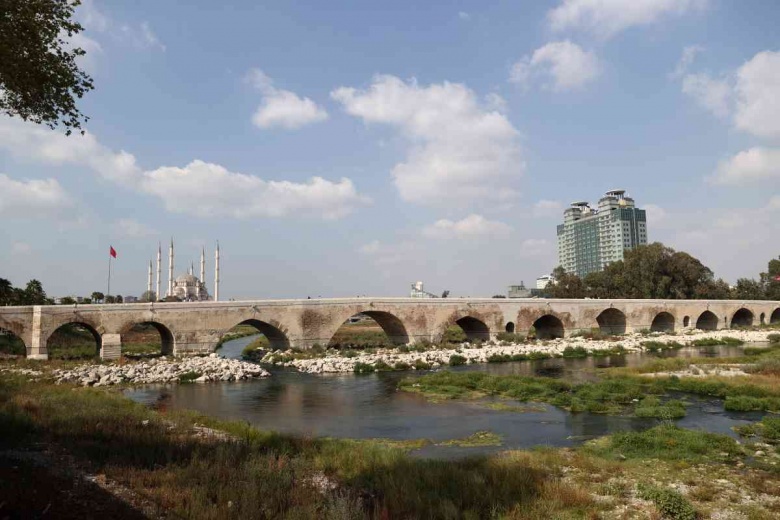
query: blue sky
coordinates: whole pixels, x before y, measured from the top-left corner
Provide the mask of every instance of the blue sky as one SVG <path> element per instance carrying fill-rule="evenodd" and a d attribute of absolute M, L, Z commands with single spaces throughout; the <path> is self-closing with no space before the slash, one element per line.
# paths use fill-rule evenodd
<path fill-rule="evenodd" d="M 755 276 L 780 249 L 780 43 L 777 31 L 780 3 L 760 1 L 692 0 L 594 0 L 418 2 L 149 1 L 90 0 L 76 10 L 86 30 L 74 43 L 88 51 L 82 65 L 94 76 L 96 87 L 80 104 L 89 119 L 87 136 L 68 136 L 4 117 L 0 122 L 0 275 L 19 285 L 38 277 L 51 295 L 84 294 L 105 288 L 108 245 L 119 250 L 111 292 L 138 295 L 145 289 L 146 269 L 159 241 L 176 240 L 178 274 L 207 247 L 207 284 L 212 285 L 214 242 L 222 246 L 221 297 L 243 298 L 372 295 L 405 296 L 411 281 L 423 280 L 431 291 L 473 296 L 505 293 L 506 285 L 533 281 L 556 266 L 555 227 L 569 201 L 596 200 L 607 189 L 624 188 L 649 212 L 648 237 L 694 254 L 728 281 Z"/>

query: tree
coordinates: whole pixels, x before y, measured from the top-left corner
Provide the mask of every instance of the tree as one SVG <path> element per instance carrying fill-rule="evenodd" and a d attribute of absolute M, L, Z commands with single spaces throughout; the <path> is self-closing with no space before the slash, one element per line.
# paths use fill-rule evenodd
<path fill-rule="evenodd" d="M 145 291 L 141 296 L 139 299 L 140 302 L 154 302 L 158 300 L 154 291 Z"/>
<path fill-rule="evenodd" d="M 780 300 L 780 257 L 777 259 L 771 259 L 768 264 L 768 269 L 766 273 L 761 273 L 760 277 L 765 289 L 765 297 L 770 300 Z"/>
<path fill-rule="evenodd" d="M 106 295 L 104 299 L 103 298 L 103 303 L 107 304 L 111 304 L 115 303 L 115 297 L 111 295 Z"/>
<path fill-rule="evenodd" d="M 42 286 L 41 282 L 35 279 L 31 279 L 27 284 L 23 295 L 24 305 L 44 305 L 48 304 L 46 294 Z"/>
<path fill-rule="evenodd" d="M 69 296 L 67 296 L 61 298 L 61 305 L 71 305 L 76 303 L 75 299 Z"/>
<path fill-rule="evenodd" d="M 552 274 L 556 281 L 554 285 L 548 287 L 551 297 L 556 298 L 583 298 L 587 295 L 585 285 L 581 279 L 575 274 L 566 273 L 564 269 L 560 266 L 555 268 Z"/>
<path fill-rule="evenodd" d="M 16 294 L 14 289 L 10 281 L 6 279 L 0 278 L 0 305 L 11 305 L 15 304 Z"/>
<path fill-rule="evenodd" d="M 765 293 L 764 288 L 760 281 L 744 278 L 739 278 L 732 292 L 732 297 L 741 300 L 760 300 L 765 298 Z"/>
<path fill-rule="evenodd" d="M 104 293 L 96 291 L 91 294 L 91 300 L 96 303 L 103 301 L 104 301 L 105 297 Z"/>
<path fill-rule="evenodd" d="M 123 304 L 123 299 L 122 295 L 116 295 L 114 298 L 115 303 L 121 304 L 122 302 Z"/>
<path fill-rule="evenodd" d="M 92 78 L 77 67 L 76 59 L 86 53 L 83 49 L 73 46 L 66 40 L 81 32 L 84 28 L 73 20 L 74 9 L 80 4 L 80 0 L 0 0 L 0 96 L 0 112 L 54 128 L 60 124 L 64 126 L 68 135 L 88 120 L 76 107 L 76 100 L 94 88 Z"/>

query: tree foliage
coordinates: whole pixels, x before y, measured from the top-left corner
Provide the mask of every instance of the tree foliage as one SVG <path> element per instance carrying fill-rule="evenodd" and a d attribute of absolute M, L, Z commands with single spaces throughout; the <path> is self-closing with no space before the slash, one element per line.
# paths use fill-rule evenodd
<path fill-rule="evenodd" d="M 80 4 L 80 0 L 0 0 L 0 80 L 0 112 L 54 128 L 59 125 L 64 125 L 67 134 L 80 129 L 87 119 L 76 106 L 76 100 L 93 88 L 93 79 L 78 67 L 76 59 L 85 54 L 85 50 L 71 45 L 68 40 L 82 31 L 83 27 L 73 19 L 74 9 Z"/>
<path fill-rule="evenodd" d="M 4 306 L 11 305 L 48 305 L 54 303 L 47 296 L 40 281 L 34 279 L 29 281 L 24 288 L 13 287 L 10 281 L 6 279 L 0 278 L 0 305 Z"/>

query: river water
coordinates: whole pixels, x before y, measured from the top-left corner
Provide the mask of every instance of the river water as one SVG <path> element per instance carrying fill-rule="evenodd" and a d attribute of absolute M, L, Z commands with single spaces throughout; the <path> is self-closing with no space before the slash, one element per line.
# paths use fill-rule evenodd
<path fill-rule="evenodd" d="M 135 400 L 156 407 L 193 410 L 222 419 L 247 421 L 258 428 L 301 435 L 352 438 L 382 438 L 398 440 L 429 439 L 432 443 L 412 453 L 417 456 L 448 458 L 542 445 L 555 446 L 572 446 L 592 438 L 623 430 L 641 430 L 657 424 L 658 420 L 584 413 L 570 413 L 549 405 L 499 400 L 429 402 L 422 396 L 396 390 L 399 380 L 405 377 L 419 377 L 427 372 L 386 372 L 363 375 L 345 374 L 305 374 L 286 369 L 272 370 L 272 376 L 261 380 L 216 384 L 152 385 L 128 390 L 125 395 Z M 559 359 L 462 366 L 451 370 L 477 370 L 495 374 L 515 374 L 585 380 L 594 378 L 593 369 L 620 366 L 638 366 L 654 356 L 647 354 L 631 354 L 603 358 Z M 682 427 L 733 435 L 732 427 L 760 420 L 761 413 L 724 412 L 722 400 L 683 396 L 688 403 L 686 417 L 675 422 Z M 502 446 L 476 447 L 436 446 L 436 442 L 464 438 L 485 429 L 503 437 Z M 737 347 L 687 348 L 667 353 L 672 356 L 739 356 L 742 349 Z M 235 359 L 255 337 L 244 337 L 225 343 L 220 354 Z M 525 411 L 501 411 L 485 406 L 492 401 L 521 408 Z"/>

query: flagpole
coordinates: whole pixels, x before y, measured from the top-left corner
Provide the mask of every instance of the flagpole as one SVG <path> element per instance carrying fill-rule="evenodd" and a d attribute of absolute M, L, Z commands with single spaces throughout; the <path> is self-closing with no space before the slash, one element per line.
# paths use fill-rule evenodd
<path fill-rule="evenodd" d="M 104 303 L 105 303 L 107 299 L 110 294 L 110 287 L 111 267 L 111 260 L 112 256 L 113 255 L 109 254 L 108 275 L 107 292 L 104 298 L 103 304 Z"/>

